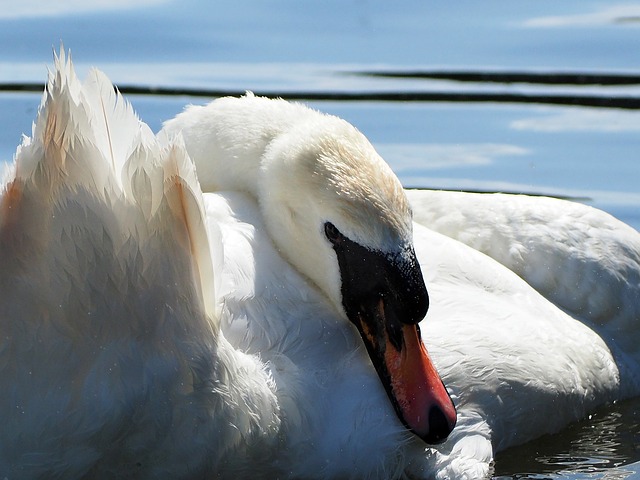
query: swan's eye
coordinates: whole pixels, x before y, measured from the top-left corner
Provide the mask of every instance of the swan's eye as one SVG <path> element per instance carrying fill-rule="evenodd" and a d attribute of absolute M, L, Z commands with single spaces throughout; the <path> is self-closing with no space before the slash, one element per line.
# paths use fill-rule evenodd
<path fill-rule="evenodd" d="M 325 234 L 328 240 L 334 245 L 342 241 L 344 237 L 336 227 L 330 222 L 327 222 L 324 224 Z"/>

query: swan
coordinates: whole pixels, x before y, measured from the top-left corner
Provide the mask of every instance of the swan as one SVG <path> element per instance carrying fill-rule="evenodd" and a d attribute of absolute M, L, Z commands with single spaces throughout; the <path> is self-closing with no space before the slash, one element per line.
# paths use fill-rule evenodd
<path fill-rule="evenodd" d="M 430 306 L 426 320 L 421 324 L 421 335 L 457 408 L 457 425 L 444 444 L 425 448 L 413 439 L 404 449 L 399 471 L 416 478 L 481 478 L 489 476 L 494 453 L 559 429 L 605 403 L 640 393 L 636 324 L 640 316 L 640 236 L 637 231 L 597 209 L 563 200 L 517 195 L 481 195 L 457 192 L 405 190 L 413 218 L 413 245 L 429 290 Z M 350 196 L 354 190 L 371 188 L 371 178 L 386 179 L 386 165 L 366 162 L 378 154 L 360 133 L 340 120 L 298 104 L 258 97 L 250 93 L 240 98 L 220 98 L 204 106 L 191 106 L 165 124 L 160 137 L 183 137 L 188 153 L 195 163 L 203 190 L 226 208 L 218 208 L 210 221 L 222 226 L 228 239 L 222 276 L 232 285 L 220 293 L 231 305 L 243 305 L 222 328 L 244 350 L 269 356 L 268 347 L 287 334 L 271 327 L 262 290 L 287 281 L 286 294 L 268 302 L 289 302 L 326 283 L 327 266 L 304 268 L 300 262 L 330 264 L 330 259 L 322 256 L 322 218 L 330 201 L 316 186 L 323 173 L 307 167 L 310 156 L 316 163 L 339 155 L 335 169 L 343 169 L 355 182 L 339 183 L 339 195 Z M 369 190 L 355 194 L 368 202 L 336 227 L 340 234 L 372 246 L 386 243 L 375 230 L 380 213 L 375 193 Z M 252 270 L 252 266 L 279 255 L 306 274 L 309 285 L 299 278 L 284 280 Z M 257 284 L 237 295 L 238 278 L 253 278 Z M 370 451 L 389 452 L 396 448 L 378 439 Z M 285 169 L 274 181 L 271 177 L 275 157 Z M 263 252 L 264 245 L 276 245 L 277 251 Z M 339 301 L 329 298 L 331 304 L 339 311 Z M 404 198 L 393 199 L 403 209 Z"/>
<path fill-rule="evenodd" d="M 253 96 L 219 99 L 204 107 L 189 107 L 155 136 L 97 69 L 81 84 L 62 51 L 56 61 L 30 138 L 24 139 L 4 180 L 0 196 L 0 320 L 0 381 L 1 387 L 0 474 L 9 478 L 228 478 L 481 478 L 490 475 L 494 452 L 560 428 L 600 404 L 638 393 L 632 333 L 638 301 L 638 235 L 600 212 L 581 212 L 591 219 L 555 237 L 527 226 L 526 217 L 508 234 L 500 232 L 503 224 L 518 220 L 517 200 L 495 198 L 485 218 L 474 223 L 475 200 L 456 202 L 445 192 L 406 192 L 364 136 L 346 122 L 296 104 Z M 582 288 L 600 287 L 598 317 L 588 304 L 572 309 L 542 276 L 546 269 L 526 265 L 543 253 L 582 260 L 583 240 L 596 238 L 586 270 L 595 272 Z M 560 204 L 540 213 L 539 226 L 567 207 Z M 614 286 L 596 285 L 598 274 L 620 279 Z M 526 200 L 525 216 L 539 211 L 536 198 Z M 507 256 L 492 248 L 495 236 L 506 242 Z M 619 312 L 609 330 L 598 327 L 609 325 L 607 312 Z M 410 352 L 407 369 L 396 352 Z M 557 281 L 571 286 L 568 270 Z M 568 247 L 554 243 L 576 235 Z M 606 236 L 596 229 L 606 219 Z"/>

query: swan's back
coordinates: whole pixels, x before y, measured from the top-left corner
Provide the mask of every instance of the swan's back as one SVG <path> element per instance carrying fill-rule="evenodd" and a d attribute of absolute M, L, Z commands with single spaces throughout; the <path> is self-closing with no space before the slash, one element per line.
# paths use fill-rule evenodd
<path fill-rule="evenodd" d="M 589 325 L 605 339 L 618 361 L 622 377 L 622 397 L 640 393 L 640 354 L 638 348 L 637 322 L 640 318 L 640 234 L 634 229 L 600 210 L 574 202 L 553 198 L 498 194 L 492 195 L 420 190 L 407 191 L 414 210 L 416 222 L 460 241 L 490 256 L 516 273 L 545 297 L 565 311 Z"/>
<path fill-rule="evenodd" d="M 25 138 L 0 194 L 0 390 L 0 478 L 152 477 L 197 478 L 218 467 L 224 453 L 276 423 L 268 387 L 263 400 L 237 413 L 227 407 L 237 393 L 225 384 L 234 367 L 221 367 L 217 357 L 221 350 L 213 303 L 212 268 L 199 188 L 192 165 L 179 142 L 161 150 L 150 130 L 136 116 L 103 75 L 94 70 L 83 85 L 79 82 L 62 53 L 46 90 L 31 139 Z M 257 363 L 241 359 L 239 369 L 256 369 Z M 264 372 L 257 371 L 251 382 L 266 381 Z M 265 412 L 265 429 L 255 413 L 261 409 Z M 239 381 L 246 400 L 252 392 Z"/>

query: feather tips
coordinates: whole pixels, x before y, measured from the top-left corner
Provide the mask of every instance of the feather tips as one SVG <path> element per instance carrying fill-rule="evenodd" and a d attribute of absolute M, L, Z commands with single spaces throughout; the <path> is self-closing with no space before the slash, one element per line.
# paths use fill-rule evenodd
<path fill-rule="evenodd" d="M 59 475 L 78 478 L 99 461 L 109 462 L 109 456 L 164 442 L 163 448 L 183 453 L 184 463 L 174 462 L 170 468 L 184 469 L 213 462 L 215 438 L 223 427 L 210 412 L 221 408 L 210 384 L 218 376 L 218 319 L 214 315 L 213 273 L 201 191 L 194 168 L 179 138 L 163 147 L 101 72 L 92 71 L 83 85 L 76 76 L 70 58 L 63 52 L 56 56 L 30 138 L 25 137 L 15 156 L 15 166 L 6 172 L 0 191 L 0 295 L 0 384 L 6 393 L 0 401 L 2 421 L 0 471 L 8 473 L 21 452 L 42 451 L 41 463 L 22 475 L 56 474 L 53 465 L 63 450 L 79 460 Z M 169 454 L 145 466 L 148 476 L 180 477 L 167 471 Z M 124 432 L 135 432 L 123 445 L 114 450 Z M 188 448 L 177 445 L 185 436 L 195 438 Z M 13 414 L 17 404 L 31 415 Z M 100 451 L 85 452 L 87 445 L 100 445 Z M 264 385 L 265 398 L 272 398 L 271 390 Z M 132 411 L 145 413 L 132 418 Z M 64 442 L 57 441 L 64 431 Z"/>
<path fill-rule="evenodd" d="M 158 234 L 158 226 L 163 222 L 183 225 L 181 242 L 192 260 L 200 301 L 207 304 L 206 311 L 213 316 L 214 283 L 207 234 L 205 227 L 202 195 L 194 167 L 179 136 L 162 149 L 147 125 L 138 119 L 131 106 L 114 88 L 106 76 L 97 70 L 92 70 L 83 85 L 78 80 L 70 58 L 62 51 L 54 57 L 55 70 L 49 73 L 49 79 L 32 133 L 32 138 L 25 137 L 16 154 L 16 165 L 13 178 L 8 178 L 2 200 L 2 224 L 10 223 L 20 200 L 21 185 L 33 185 L 33 196 L 41 195 L 43 205 L 52 207 L 69 202 L 69 192 L 85 191 L 108 204 L 109 209 L 119 202 L 134 213 L 122 215 L 120 226 L 112 230 L 121 229 L 119 243 L 124 243 L 127 236 L 135 236 L 137 242 L 144 243 L 149 235 Z M 42 220 L 31 219 L 33 223 L 42 226 Z M 161 208 L 164 202 L 169 210 Z"/>

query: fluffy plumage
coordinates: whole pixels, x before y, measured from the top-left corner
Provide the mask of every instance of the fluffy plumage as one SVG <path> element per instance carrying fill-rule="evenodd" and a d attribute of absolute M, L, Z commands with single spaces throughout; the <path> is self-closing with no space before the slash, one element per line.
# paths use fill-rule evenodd
<path fill-rule="evenodd" d="M 4 185 L 0 202 L 0 331 L 0 384 L 4 393 L 0 402 L 3 427 L 0 437 L 0 474 L 9 478 L 114 478 L 199 478 L 207 472 L 225 471 L 228 452 L 243 452 L 246 444 L 263 444 L 261 438 L 277 433 L 279 421 L 272 379 L 257 360 L 234 351 L 221 337 L 209 296 L 213 293 L 210 258 L 200 190 L 191 164 L 179 141 L 161 150 L 147 126 L 141 123 L 103 75 L 93 70 L 85 84 L 80 84 L 62 53 L 50 78 L 31 138 L 25 140 L 16 155 L 15 176 Z"/>

